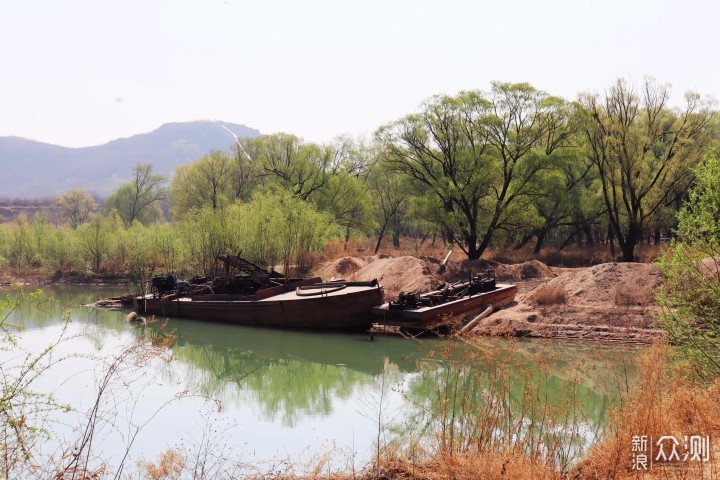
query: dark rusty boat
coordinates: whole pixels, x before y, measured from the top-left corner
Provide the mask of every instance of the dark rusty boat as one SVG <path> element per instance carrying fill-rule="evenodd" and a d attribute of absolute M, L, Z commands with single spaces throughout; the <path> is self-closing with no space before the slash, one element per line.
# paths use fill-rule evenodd
<path fill-rule="evenodd" d="M 517 286 L 508 284 L 496 284 L 494 270 L 479 273 L 467 282 L 447 283 L 437 290 L 422 294 L 401 292 L 397 300 L 372 308 L 376 323 L 382 326 L 390 326 L 413 330 L 435 330 L 455 326 L 461 326 L 482 311 L 491 307 L 495 310 L 513 303 L 517 292 Z"/>
<path fill-rule="evenodd" d="M 211 283 L 203 279 L 194 279 L 188 282 L 177 282 L 173 276 L 156 277 L 149 283 L 150 291 L 134 298 L 134 306 L 139 312 L 149 315 L 184 318 L 253 326 L 310 329 L 351 330 L 368 329 L 372 323 L 372 308 L 383 303 L 383 289 L 376 280 L 365 282 L 353 282 L 343 281 L 323 283 L 319 277 L 304 279 L 287 278 L 273 270 L 267 271 L 238 256 L 225 255 L 218 258 L 225 263 L 226 275 L 215 280 Z"/>

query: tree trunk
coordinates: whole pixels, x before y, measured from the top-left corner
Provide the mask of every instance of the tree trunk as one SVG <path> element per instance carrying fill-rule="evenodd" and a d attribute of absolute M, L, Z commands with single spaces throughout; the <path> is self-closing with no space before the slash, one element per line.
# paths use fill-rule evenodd
<path fill-rule="evenodd" d="M 592 230 L 588 224 L 584 223 L 582 227 L 582 229 L 585 235 L 586 241 L 586 246 L 591 246 L 595 244 L 594 238 L 592 232 Z"/>
<path fill-rule="evenodd" d="M 634 255 L 634 249 L 637 242 L 634 240 L 628 239 L 622 247 L 622 256 L 623 262 L 635 262 Z"/>
<path fill-rule="evenodd" d="M 572 243 L 575 238 L 577 234 L 577 232 L 576 231 L 571 233 L 561 245 L 558 250 L 562 250 L 566 247 L 571 243 Z"/>
<path fill-rule="evenodd" d="M 526 234 L 521 240 L 521 241 L 516 244 L 514 248 L 515 250 L 519 250 L 525 246 L 533 236 L 533 234 Z"/>
<path fill-rule="evenodd" d="M 546 229 L 541 229 L 537 234 L 537 240 L 534 248 L 533 255 L 535 258 L 539 257 L 540 252 L 543 245 L 546 237 L 547 231 Z"/>
<path fill-rule="evenodd" d="M 382 240 L 389 220 L 389 217 L 382 226 L 380 231 L 378 235 L 378 239 L 374 250 L 374 254 L 375 256 L 378 252 L 381 245 Z"/>
<path fill-rule="evenodd" d="M 634 262 L 634 250 L 637 245 L 642 239 L 642 228 L 637 223 L 631 223 L 629 226 L 628 232 L 623 241 L 623 239 L 619 237 L 621 245 L 623 262 Z"/>

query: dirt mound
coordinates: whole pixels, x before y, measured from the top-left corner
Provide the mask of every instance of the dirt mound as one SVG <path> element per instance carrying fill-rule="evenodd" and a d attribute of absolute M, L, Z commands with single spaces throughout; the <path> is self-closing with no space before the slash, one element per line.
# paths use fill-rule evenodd
<path fill-rule="evenodd" d="M 631 263 L 606 263 L 587 268 L 573 269 L 567 270 L 551 280 L 545 285 L 530 292 L 524 300 L 528 303 L 544 303 L 539 297 L 549 291 L 565 291 L 566 304 L 573 305 L 602 306 L 611 307 L 617 305 L 656 306 L 655 291 L 662 282 L 662 278 L 658 268 L 651 264 Z"/>
<path fill-rule="evenodd" d="M 490 316 L 477 327 L 476 333 L 490 335 L 577 339 L 635 343 L 648 343 L 663 337 L 663 332 L 657 328 L 654 313 L 657 308 L 654 291 L 662 284 L 662 278 L 658 269 L 652 264 L 624 263 L 606 263 L 587 268 L 563 269 L 558 276 L 518 297 L 515 305 Z"/>
<path fill-rule="evenodd" d="M 363 267 L 368 263 L 368 259 L 356 257 L 346 256 L 321 265 L 315 270 L 315 274 L 321 276 L 324 280 L 328 281 L 332 278 L 339 279 L 344 279 L 357 271 Z"/>
<path fill-rule="evenodd" d="M 557 275 L 555 268 L 548 266 L 537 260 L 533 260 L 518 264 L 496 264 L 496 277 L 499 279 L 515 279 L 513 280 L 536 278 L 550 278 Z"/>
<path fill-rule="evenodd" d="M 431 258 L 408 256 L 401 257 L 371 257 L 368 263 L 353 274 L 348 277 L 349 280 L 371 280 L 376 278 L 384 286 L 386 298 L 392 300 L 396 299 L 400 291 L 428 292 L 445 282 L 437 272 L 440 262 Z"/>
<path fill-rule="evenodd" d="M 699 266 L 699 271 L 705 278 L 710 279 L 720 279 L 720 258 L 716 257 L 707 257 L 700 261 Z"/>

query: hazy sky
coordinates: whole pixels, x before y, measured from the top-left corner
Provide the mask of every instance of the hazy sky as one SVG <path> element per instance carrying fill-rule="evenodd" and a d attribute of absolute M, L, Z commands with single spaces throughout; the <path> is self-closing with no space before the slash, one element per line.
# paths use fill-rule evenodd
<path fill-rule="evenodd" d="M 14 135 L 66 146 L 87 146 L 150 131 L 167 122 L 209 119 L 242 123 L 266 133 L 285 131 L 322 143 L 341 133 L 370 135 L 379 125 L 416 111 L 422 101 L 432 95 L 470 89 L 488 90 L 492 80 L 526 82 L 555 95 L 574 100 L 579 91 L 602 91 L 620 76 L 639 83 L 647 73 L 673 86 L 673 104 L 681 105 L 684 91 L 691 89 L 720 99 L 720 2 L 716 0 L 597 0 L 430 1 L 418 0 L 313 1 L 178 0 L 0 0 L 0 136 Z"/>

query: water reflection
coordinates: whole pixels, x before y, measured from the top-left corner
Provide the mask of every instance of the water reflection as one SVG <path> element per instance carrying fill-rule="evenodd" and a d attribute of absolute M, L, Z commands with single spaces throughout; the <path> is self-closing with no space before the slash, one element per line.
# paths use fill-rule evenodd
<path fill-rule="evenodd" d="M 381 374 L 392 376 L 399 380 L 404 372 L 417 370 L 418 344 L 395 338 L 381 338 L 373 342 L 364 334 L 339 334 L 265 329 L 215 324 L 185 320 L 172 320 L 164 327 L 177 335 L 176 359 L 193 366 L 188 372 L 190 383 L 206 394 L 234 404 L 250 401 L 261 406 L 261 414 L 271 420 L 280 418 L 285 425 L 292 426 L 303 416 L 326 416 L 331 412 L 334 399 L 346 400 L 362 388 L 374 389 Z"/>
<path fill-rule="evenodd" d="M 291 432 L 302 438 L 305 433 L 313 436 L 318 428 L 334 439 L 346 434 L 346 443 L 363 442 L 362 449 L 371 448 L 374 426 L 357 427 L 374 413 L 363 410 L 369 396 L 377 398 L 384 388 L 400 385 L 385 397 L 390 404 L 383 407 L 401 410 L 401 415 L 391 428 L 399 437 L 416 428 L 424 428 L 439 411 L 431 399 L 437 399 L 438 388 L 468 351 L 475 355 L 471 376 L 477 380 L 477 388 L 467 397 L 480 407 L 488 384 L 499 371 L 507 371 L 510 379 L 506 393 L 510 408 L 522 413 L 528 381 L 539 385 L 534 401 L 559 406 L 566 404 L 569 398 L 577 399 L 577 415 L 591 432 L 599 429 L 606 420 L 608 409 L 637 378 L 636 359 L 639 348 L 554 341 L 510 341 L 485 337 L 469 345 L 456 341 L 429 339 L 418 341 L 382 336 L 371 342 L 365 334 L 343 334 L 261 329 L 170 318 L 161 329 L 160 322 L 139 329 L 123 322 L 127 312 L 104 311 L 80 306 L 104 297 L 125 293 L 127 289 L 109 288 L 65 287 L 45 289 L 52 301 L 24 303 L 13 315 L 13 320 L 29 329 L 42 330 L 62 322 L 64 311 L 98 349 L 113 336 L 173 333 L 176 337 L 174 351 L 177 362 L 160 367 L 168 384 L 181 380 L 192 390 L 220 400 L 225 407 L 227 418 L 234 416 L 269 437 L 272 449 L 286 441 Z M 450 357 L 441 355 L 452 344 Z M 166 438 L 165 432 L 158 432 L 159 438 Z M 349 423 L 354 431 L 347 434 Z"/>

